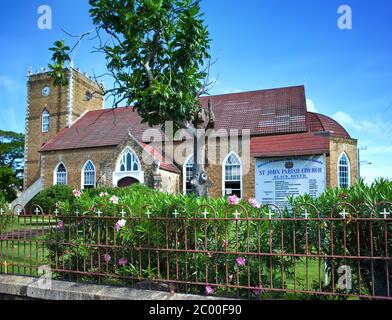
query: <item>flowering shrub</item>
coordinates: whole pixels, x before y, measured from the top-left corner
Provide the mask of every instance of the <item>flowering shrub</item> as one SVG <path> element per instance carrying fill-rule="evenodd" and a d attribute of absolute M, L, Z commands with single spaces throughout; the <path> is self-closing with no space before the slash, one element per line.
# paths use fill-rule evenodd
<path fill-rule="evenodd" d="M 384 220 L 368 222 L 364 221 L 353 222 L 350 218 L 383 218 L 380 214 L 384 209 L 392 212 L 392 199 L 392 182 L 381 178 L 368 186 L 362 180 L 347 190 L 335 189 L 327 189 L 319 198 L 314 199 L 307 195 L 290 199 L 290 203 L 293 208 L 297 208 L 305 204 L 312 217 L 317 217 L 316 209 L 318 210 L 320 217 L 327 217 L 342 218 L 339 214 L 345 209 L 348 214 L 346 221 L 342 219 L 334 222 L 326 221 L 321 227 L 321 237 L 326 240 L 320 243 L 323 254 L 332 254 L 330 243 L 333 242 L 333 254 L 343 256 L 355 256 L 359 254 L 364 257 L 372 256 L 387 257 L 392 251 L 392 240 L 385 240 L 385 234 L 392 235 L 392 225 Z M 363 261 L 359 267 L 358 261 L 351 259 L 345 260 L 336 259 L 327 261 L 327 272 L 331 275 L 333 269 L 336 284 L 340 275 L 337 271 L 343 264 L 351 267 L 353 284 L 358 288 L 364 287 L 367 292 L 371 294 L 373 281 L 375 288 L 375 294 L 381 296 L 388 296 L 386 276 L 392 280 L 392 263 L 380 260 L 372 261 Z M 317 248 L 319 224 L 315 222 L 308 222 L 308 241 Z M 295 232 L 300 242 L 296 244 L 300 248 L 305 248 L 305 231 L 303 223 L 301 227 L 297 225 Z M 292 238 L 288 236 L 285 245 L 289 250 L 293 250 Z M 331 284 L 327 284 L 325 289 L 330 290 Z M 392 285 L 388 294 L 392 296 Z M 305 253 L 303 249 L 297 253 Z M 373 243 L 372 253 L 370 243 Z M 333 226 L 333 235 L 330 231 Z M 387 203 L 380 205 L 383 201 Z"/>
<path fill-rule="evenodd" d="M 170 195 L 139 186 L 122 189 L 86 190 L 70 201 L 61 202 L 61 211 L 67 215 L 58 223 L 58 227 L 47 239 L 54 270 L 56 265 L 65 266 L 71 270 L 86 270 L 86 273 L 97 273 L 98 265 L 105 274 L 134 279 L 135 282 L 152 279 L 155 281 L 178 280 L 199 283 L 218 283 L 222 286 L 192 286 L 178 285 L 177 290 L 197 294 L 242 295 L 246 297 L 249 291 L 225 288 L 224 284 L 235 286 L 247 286 L 250 278 L 250 285 L 256 288 L 269 286 L 271 277 L 275 286 L 282 285 L 282 267 L 290 275 L 293 265 L 288 261 L 282 264 L 279 257 L 270 258 L 240 255 L 236 252 L 269 252 L 269 221 L 256 221 L 234 220 L 233 214 L 237 209 L 245 219 L 244 209 L 250 217 L 259 218 L 261 213 L 257 205 L 250 205 L 247 201 L 232 197 L 231 199 L 211 199 L 180 195 Z M 180 251 L 155 254 L 153 248 L 167 248 Z M 99 211 L 103 220 L 89 218 L 93 211 L 96 217 Z M 87 274 L 82 278 L 92 281 L 96 278 Z M 209 213 L 203 220 L 203 212 L 207 208 Z M 70 273 L 69 280 L 76 280 L 76 276 Z M 271 262 L 278 267 L 270 271 Z M 231 219 L 207 220 L 214 217 Z M 100 248 L 90 244 L 106 244 Z M 147 250 L 138 250 L 138 248 L 152 248 L 151 252 Z M 178 219 L 174 218 L 176 211 L 179 215 Z M 167 217 L 171 220 L 156 220 Z M 195 212 L 199 219 L 194 221 Z M 264 238 L 261 242 L 258 235 Z M 196 254 L 188 251 L 195 250 Z"/>

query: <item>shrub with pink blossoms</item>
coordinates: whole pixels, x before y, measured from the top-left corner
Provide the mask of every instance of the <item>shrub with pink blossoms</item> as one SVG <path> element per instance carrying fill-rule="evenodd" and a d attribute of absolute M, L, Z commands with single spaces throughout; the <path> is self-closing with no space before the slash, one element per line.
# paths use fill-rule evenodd
<path fill-rule="evenodd" d="M 259 209 L 261 206 L 255 198 L 250 198 L 248 202 L 253 208 L 255 208 Z"/>
<path fill-rule="evenodd" d="M 74 189 L 73 192 L 73 194 L 75 198 L 79 198 L 81 196 L 82 192 L 80 190 L 76 189 Z"/>
<path fill-rule="evenodd" d="M 236 260 L 236 264 L 241 267 L 244 266 L 245 266 L 246 261 L 245 258 L 241 257 L 238 257 Z"/>
<path fill-rule="evenodd" d="M 210 286 L 206 286 L 205 291 L 206 289 L 206 294 L 209 295 L 213 294 L 214 293 L 214 289 Z"/>
<path fill-rule="evenodd" d="M 120 220 L 116 223 L 115 228 L 117 231 L 121 230 L 124 226 L 125 228 L 126 222 L 126 220 L 122 219 Z"/>
<path fill-rule="evenodd" d="M 229 204 L 232 205 L 238 205 L 240 201 L 240 199 L 235 195 L 233 195 L 229 197 L 228 200 Z"/>
<path fill-rule="evenodd" d="M 119 198 L 116 196 L 112 196 L 109 200 L 110 203 L 117 205 L 119 202 Z"/>

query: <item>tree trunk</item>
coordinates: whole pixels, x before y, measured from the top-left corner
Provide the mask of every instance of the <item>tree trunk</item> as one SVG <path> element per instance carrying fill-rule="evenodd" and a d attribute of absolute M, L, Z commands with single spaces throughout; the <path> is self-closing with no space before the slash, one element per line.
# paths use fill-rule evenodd
<path fill-rule="evenodd" d="M 193 177 L 191 182 L 192 186 L 192 192 L 199 197 L 204 196 L 208 197 L 208 178 L 207 174 L 205 170 L 205 129 L 197 129 L 194 135 L 193 160 L 194 158 L 193 173 Z"/>

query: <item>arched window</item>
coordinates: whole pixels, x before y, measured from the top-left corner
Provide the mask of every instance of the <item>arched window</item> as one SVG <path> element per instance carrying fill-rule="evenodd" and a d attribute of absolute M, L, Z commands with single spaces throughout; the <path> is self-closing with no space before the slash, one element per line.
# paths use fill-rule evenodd
<path fill-rule="evenodd" d="M 123 154 L 121 157 L 119 165 L 119 171 L 122 172 L 137 172 L 141 170 L 141 167 L 139 161 L 137 157 L 131 149 L 127 149 Z"/>
<path fill-rule="evenodd" d="M 184 179 L 183 184 L 184 194 L 190 194 L 192 193 L 192 189 L 191 180 L 193 176 L 193 167 L 194 163 L 193 159 L 193 155 L 190 155 L 184 165 L 183 170 L 183 175 Z"/>
<path fill-rule="evenodd" d="M 67 170 L 63 163 L 60 163 L 57 167 L 55 171 L 55 184 L 58 185 L 66 185 L 67 183 Z"/>
<path fill-rule="evenodd" d="M 346 188 L 350 187 L 350 163 L 348 157 L 346 153 L 342 153 L 339 159 L 338 166 L 338 178 L 339 188 Z"/>
<path fill-rule="evenodd" d="M 82 188 L 84 189 L 88 189 L 95 188 L 96 186 L 96 170 L 94 165 L 92 161 L 88 160 L 90 161 L 87 161 L 83 168 L 82 176 L 83 178 Z"/>
<path fill-rule="evenodd" d="M 242 165 L 240 159 L 236 153 L 233 152 L 228 155 L 223 163 L 223 195 L 226 196 L 236 195 L 240 198 L 242 198 Z"/>
<path fill-rule="evenodd" d="M 49 131 L 50 121 L 50 116 L 49 112 L 45 109 L 42 113 L 42 131 L 43 133 L 47 133 Z"/>

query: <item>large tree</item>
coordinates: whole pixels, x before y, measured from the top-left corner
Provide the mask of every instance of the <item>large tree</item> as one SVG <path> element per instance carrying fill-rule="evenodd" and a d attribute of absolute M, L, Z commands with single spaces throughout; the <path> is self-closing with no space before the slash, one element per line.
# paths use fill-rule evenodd
<path fill-rule="evenodd" d="M 95 26 L 94 31 L 83 34 L 73 48 L 68 47 L 63 41 L 57 41 L 51 49 L 53 53 L 52 62 L 49 66 L 56 85 L 63 84 L 68 80 L 65 71 L 72 52 L 79 46 L 80 40 L 94 32 L 98 43 L 97 50 L 105 54 L 108 71 L 114 80 L 114 87 L 104 92 L 108 96 L 114 97 L 116 106 L 123 102 L 135 109 L 141 117 L 143 121 L 151 126 L 159 125 L 164 126 L 166 121 L 172 121 L 175 128 L 186 129 L 194 139 L 194 166 L 192 183 L 194 193 L 200 196 L 208 194 L 207 182 L 208 178 L 204 167 L 205 130 L 214 125 L 214 118 L 211 106 L 207 109 L 201 108 L 199 97 L 207 92 L 210 83 L 208 83 L 210 38 L 202 17 L 199 0 L 90 0 L 90 15 Z"/>
<path fill-rule="evenodd" d="M 13 201 L 16 197 L 16 190 L 21 188 L 23 184 L 23 170 L 24 148 L 24 136 L 23 134 L 7 131 L 0 130 L 0 191 L 6 201 Z"/>

